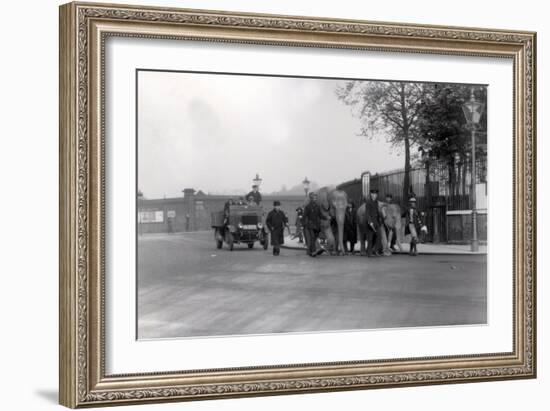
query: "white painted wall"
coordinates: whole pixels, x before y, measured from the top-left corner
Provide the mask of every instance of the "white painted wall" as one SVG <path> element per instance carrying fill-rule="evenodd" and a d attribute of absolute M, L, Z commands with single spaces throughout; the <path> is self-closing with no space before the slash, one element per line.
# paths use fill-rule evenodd
<path fill-rule="evenodd" d="M 0 214 L 2 218 L 0 271 L 2 280 L 0 287 L 0 316 L 2 327 L 0 346 L 1 408 L 7 410 L 52 410 L 62 408 L 57 405 L 57 244 L 57 160 L 57 83 L 58 45 L 57 0 L 30 0 L 23 2 L 6 2 L 2 5 L 3 19 L 1 26 L 2 62 L 0 66 L 1 137 L 0 166 L 3 199 L 0 203 Z M 289 409 L 350 410 L 379 409 L 440 410 L 487 409 L 514 410 L 524 408 L 531 410 L 547 410 L 550 385 L 549 331 L 550 287 L 546 232 L 550 229 L 548 215 L 541 206 L 538 218 L 539 230 L 539 379 L 533 380 L 319 394 L 129 407 L 124 409 L 149 410 L 272 410 Z M 545 177 L 550 171 L 545 155 L 550 148 L 547 136 L 550 130 L 546 114 L 550 109 L 547 96 L 548 86 L 550 29 L 544 3 L 536 0 L 487 2 L 464 0 L 460 2 L 422 1 L 361 2 L 353 0 L 327 1 L 236 0 L 139 1 L 133 3 L 203 8 L 404 22 L 535 30 L 539 32 L 538 42 L 539 150 L 539 204 L 550 201 Z"/>

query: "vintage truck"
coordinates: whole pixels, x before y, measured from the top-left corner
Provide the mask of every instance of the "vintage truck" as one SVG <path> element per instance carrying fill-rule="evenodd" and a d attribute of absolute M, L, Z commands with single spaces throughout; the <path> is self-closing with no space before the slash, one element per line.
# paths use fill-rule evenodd
<path fill-rule="evenodd" d="M 224 241 L 228 246 L 229 250 L 233 251 L 234 245 L 241 243 L 246 244 L 250 250 L 254 247 L 255 242 L 259 242 L 264 249 L 268 249 L 268 236 L 263 223 L 264 212 L 262 206 L 250 205 L 228 205 L 221 211 L 211 213 L 211 225 L 214 230 L 216 245 L 218 249 L 222 248 Z"/>

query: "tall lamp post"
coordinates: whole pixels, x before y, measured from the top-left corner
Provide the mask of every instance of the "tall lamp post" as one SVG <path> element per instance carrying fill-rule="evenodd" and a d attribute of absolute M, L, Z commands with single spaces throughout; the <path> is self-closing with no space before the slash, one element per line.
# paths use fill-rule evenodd
<path fill-rule="evenodd" d="M 476 197 L 476 129 L 484 110 L 484 104 L 475 99 L 473 86 L 470 91 L 470 99 L 464 103 L 462 107 L 467 123 L 467 125 L 471 132 L 471 196 L 470 194 L 472 213 L 472 228 L 471 251 L 475 252 L 479 250 L 479 244 L 477 236 L 477 220 Z"/>
<path fill-rule="evenodd" d="M 310 186 L 310 181 L 309 181 L 306 176 L 305 178 L 302 182 L 305 194 L 306 199 L 307 198 Z"/>
<path fill-rule="evenodd" d="M 259 187 L 261 183 L 263 180 L 260 178 L 258 173 L 256 173 L 256 175 L 254 179 L 253 180 L 253 184 Z"/>

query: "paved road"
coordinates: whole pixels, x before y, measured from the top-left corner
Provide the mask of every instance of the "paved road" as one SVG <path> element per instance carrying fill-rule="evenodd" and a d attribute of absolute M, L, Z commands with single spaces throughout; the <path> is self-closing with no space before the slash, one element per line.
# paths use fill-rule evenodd
<path fill-rule="evenodd" d="M 140 236 L 138 245 L 138 338 L 167 338 L 197 336 L 231 335 L 423 326 L 481 324 L 486 322 L 486 257 L 481 255 L 422 255 L 415 257 L 402 255 L 374 258 L 356 256 L 338 257 L 323 256 L 312 258 L 297 250 L 282 250 L 281 256 L 273 257 L 270 251 L 238 245 L 233 252 L 216 249 L 211 232 L 179 234 L 152 234 Z"/>

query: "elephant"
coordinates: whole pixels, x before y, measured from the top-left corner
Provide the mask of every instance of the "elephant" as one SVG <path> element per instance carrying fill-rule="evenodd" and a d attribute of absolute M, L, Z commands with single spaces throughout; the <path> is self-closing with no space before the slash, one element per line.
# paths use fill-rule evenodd
<path fill-rule="evenodd" d="M 391 254 L 390 243 L 395 232 L 396 238 L 396 243 L 398 246 L 400 251 L 402 251 L 401 238 L 402 229 L 401 208 L 398 204 L 389 204 L 384 202 L 378 201 L 378 207 L 384 223 L 378 231 L 378 236 L 380 234 L 383 254 L 387 256 Z M 366 235 L 368 228 L 366 217 L 366 207 L 364 202 L 357 210 L 357 237 L 360 244 L 361 255 L 366 255 L 365 245 L 366 239 Z M 388 237 L 384 226 L 391 229 Z"/>
<path fill-rule="evenodd" d="M 385 232 L 382 238 L 384 247 L 384 251 L 392 252 L 389 246 L 392 241 L 393 235 L 397 236 L 396 237 L 396 243 L 401 253 L 403 250 L 401 242 L 402 234 L 402 210 L 399 204 L 380 202 L 379 204 L 379 208 L 382 214 L 384 221 L 384 223 L 389 230 L 389 234 L 386 239 L 386 243 L 384 244 Z"/>
<path fill-rule="evenodd" d="M 335 252 L 339 255 L 344 255 L 343 235 L 345 214 L 348 201 L 347 193 L 334 187 L 322 187 L 317 192 L 319 206 L 320 204 L 321 211 L 327 218 L 322 220 L 321 229 L 325 236 L 329 245 L 329 249 L 331 253 Z M 337 227 L 336 234 L 336 239 L 332 229 L 331 222 L 334 218 Z"/>

